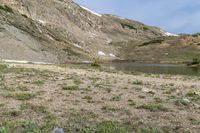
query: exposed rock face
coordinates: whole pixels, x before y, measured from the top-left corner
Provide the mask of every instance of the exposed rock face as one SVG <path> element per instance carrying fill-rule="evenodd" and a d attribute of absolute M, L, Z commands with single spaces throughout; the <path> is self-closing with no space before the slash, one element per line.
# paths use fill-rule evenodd
<path fill-rule="evenodd" d="M 165 35 L 159 28 L 148 26 L 138 22 L 117 17 L 112 15 L 99 15 L 92 12 L 85 8 L 78 5 L 71 0 L 0 0 L 0 52 L 0 58 L 4 59 L 27 60 L 33 61 L 54 62 L 63 63 L 69 61 L 75 61 L 92 60 L 93 58 L 104 59 L 112 59 L 121 58 L 121 52 L 116 46 L 111 44 L 115 42 L 121 42 L 133 40 L 136 41 L 147 41 L 157 37 L 161 37 Z M 100 51 L 105 54 L 99 54 Z"/>

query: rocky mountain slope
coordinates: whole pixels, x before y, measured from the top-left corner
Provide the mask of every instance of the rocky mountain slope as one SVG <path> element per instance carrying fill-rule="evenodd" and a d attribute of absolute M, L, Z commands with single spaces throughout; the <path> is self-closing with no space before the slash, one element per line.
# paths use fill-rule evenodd
<path fill-rule="evenodd" d="M 169 35 L 168 33 L 164 32 L 159 28 L 145 25 L 139 22 L 126 19 L 111 15 L 102 14 L 102 15 L 95 13 L 86 8 L 79 5 L 70 0 L 4 0 L 0 0 L 0 59 L 24 60 L 44 62 L 63 63 L 73 61 L 81 61 L 99 59 L 107 60 L 120 59 L 127 59 L 135 57 L 134 50 L 126 50 L 127 47 L 122 45 L 125 42 L 147 42 L 153 39 Z M 128 46 L 129 47 L 134 48 L 136 44 L 132 43 Z M 130 57 L 124 56 L 124 52 Z M 120 46 L 115 44 L 120 43 Z"/>

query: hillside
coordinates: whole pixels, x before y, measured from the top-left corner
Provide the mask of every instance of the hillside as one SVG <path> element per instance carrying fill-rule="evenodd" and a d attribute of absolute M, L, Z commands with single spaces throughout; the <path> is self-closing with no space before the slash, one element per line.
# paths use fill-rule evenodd
<path fill-rule="evenodd" d="M 199 53 L 200 47 L 200 36 L 199 34 L 196 34 L 192 35 L 188 35 L 174 36 L 162 37 L 150 40 L 151 41 L 128 41 L 122 42 L 112 43 L 112 45 L 117 46 L 122 55 L 121 54 L 121 58 L 133 61 L 142 62 L 147 62 L 168 63 L 183 63 L 192 61 L 195 58 L 199 58 L 200 56 L 200 51 Z"/>
<path fill-rule="evenodd" d="M 60 63 L 98 59 L 108 60 L 117 59 L 127 59 L 123 54 L 125 52 L 129 55 L 133 55 L 133 51 L 123 51 L 123 49 L 119 50 L 118 46 L 111 44 L 113 43 L 129 41 L 150 41 L 155 38 L 166 36 L 168 34 L 159 29 L 160 28 L 145 25 L 139 22 L 122 18 L 116 16 L 103 14 L 103 15 L 95 13 L 84 7 L 78 5 L 70 0 L 43 0 L 42 2 L 39 0 L 31 0 L 27 1 L 23 0 L 0 0 L 0 59 L 22 60 L 46 62 L 56 63 Z M 135 47 L 131 45 L 130 47 Z"/>

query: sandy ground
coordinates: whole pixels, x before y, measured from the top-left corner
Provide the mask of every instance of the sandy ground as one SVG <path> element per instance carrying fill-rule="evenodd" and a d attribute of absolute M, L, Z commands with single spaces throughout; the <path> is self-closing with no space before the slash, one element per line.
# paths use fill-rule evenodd
<path fill-rule="evenodd" d="M 28 123 L 32 122 L 27 130 L 31 130 L 30 128 L 33 123 L 39 124 L 38 130 L 45 132 L 51 131 L 56 127 L 62 127 L 65 131 L 78 132 L 82 132 L 82 129 L 94 128 L 98 123 L 108 121 L 120 123 L 123 128 L 128 132 L 153 132 L 176 132 L 180 133 L 185 132 L 198 133 L 200 130 L 200 77 L 163 75 L 129 73 L 119 72 L 97 69 L 89 67 L 84 68 L 71 65 L 67 66 L 46 65 L 26 64 L 15 64 L 9 63 L 7 68 L 1 69 L 0 104 L 0 123 L 1 127 L 9 132 L 22 132 Z M 12 123 L 19 123 L 16 125 Z"/>

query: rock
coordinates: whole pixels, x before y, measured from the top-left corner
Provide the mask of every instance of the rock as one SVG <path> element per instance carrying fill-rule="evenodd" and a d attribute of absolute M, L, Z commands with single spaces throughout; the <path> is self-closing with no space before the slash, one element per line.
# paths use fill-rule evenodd
<path fill-rule="evenodd" d="M 146 92 L 147 93 L 151 91 L 150 89 L 146 88 L 142 88 L 142 92 Z"/>
<path fill-rule="evenodd" d="M 188 99 L 186 98 L 185 98 L 182 100 L 188 103 L 192 102 Z"/>
<path fill-rule="evenodd" d="M 151 89 L 146 88 L 142 88 L 142 92 L 154 94 L 156 93 Z"/>
<path fill-rule="evenodd" d="M 65 133 L 63 129 L 61 128 L 55 128 L 52 133 Z"/>

